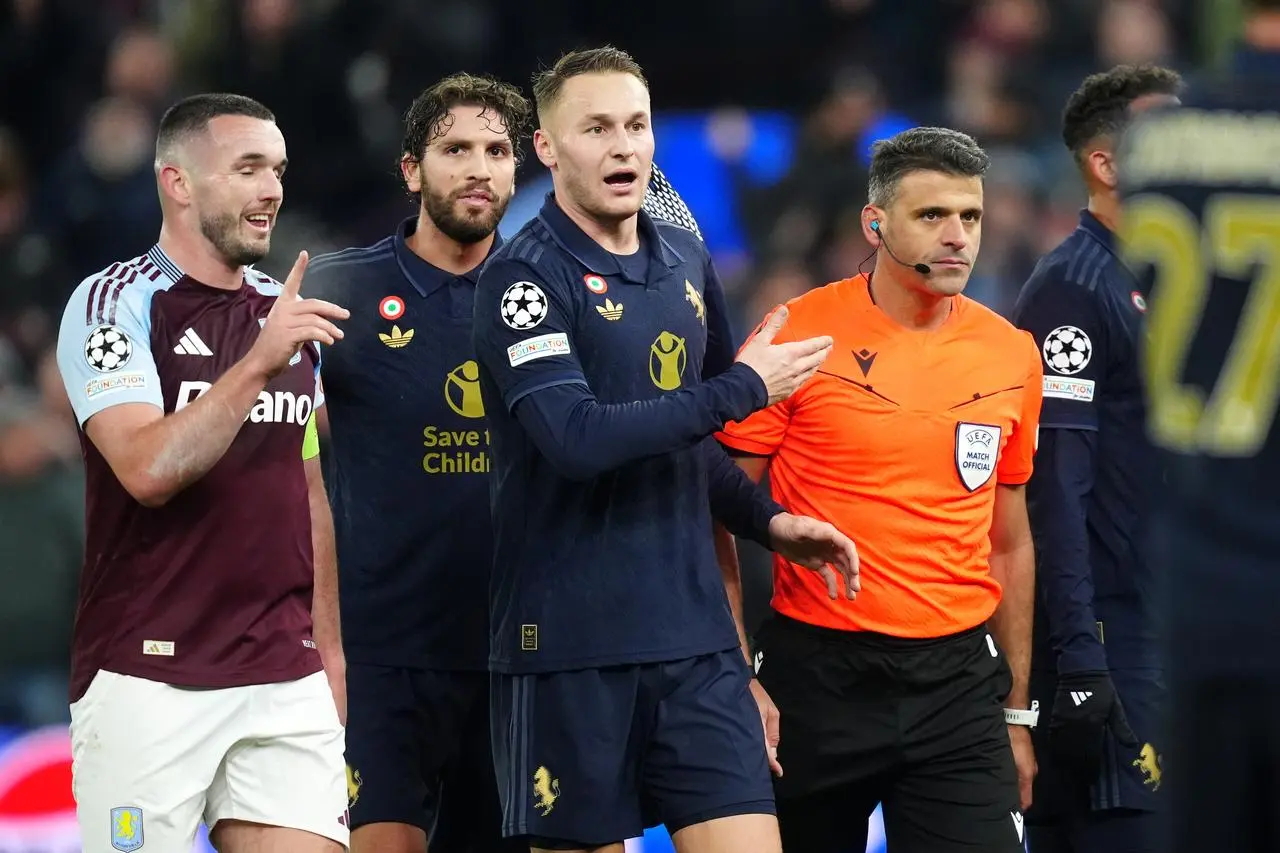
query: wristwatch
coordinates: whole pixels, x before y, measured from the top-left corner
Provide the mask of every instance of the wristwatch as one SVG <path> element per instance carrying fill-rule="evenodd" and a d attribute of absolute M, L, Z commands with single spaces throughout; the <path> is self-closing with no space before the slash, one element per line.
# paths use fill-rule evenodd
<path fill-rule="evenodd" d="M 1033 728 L 1038 724 L 1039 704 L 1038 700 L 1032 700 L 1030 710 L 1006 708 L 1004 710 L 1005 720 L 1008 725 L 1021 725 Z"/>

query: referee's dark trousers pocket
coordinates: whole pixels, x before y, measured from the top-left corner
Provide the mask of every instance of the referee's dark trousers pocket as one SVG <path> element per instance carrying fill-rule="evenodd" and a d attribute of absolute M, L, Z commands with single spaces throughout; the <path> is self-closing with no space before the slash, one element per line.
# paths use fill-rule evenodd
<path fill-rule="evenodd" d="M 996 701 L 1002 705 L 1012 690 L 1013 682 L 1012 672 L 1004 653 L 991 632 L 987 630 L 982 636 L 980 644 L 978 670 L 990 681 Z"/>

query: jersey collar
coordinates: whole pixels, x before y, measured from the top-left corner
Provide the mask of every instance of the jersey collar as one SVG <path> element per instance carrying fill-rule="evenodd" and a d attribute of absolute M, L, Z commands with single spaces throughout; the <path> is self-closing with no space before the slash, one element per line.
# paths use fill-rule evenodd
<path fill-rule="evenodd" d="M 1109 251 L 1115 254 L 1115 234 L 1087 209 L 1082 209 L 1080 213 L 1080 222 L 1079 227 L 1091 235 Z"/>
<path fill-rule="evenodd" d="M 178 282 L 185 274 L 178 266 L 157 243 L 147 253 L 148 258 L 163 274 L 174 282 Z"/>
<path fill-rule="evenodd" d="M 558 205 L 553 191 L 548 193 L 538 217 L 548 229 L 556 241 L 580 263 L 593 272 L 608 276 L 616 276 L 635 284 L 647 283 L 629 276 L 615 257 L 579 228 Z M 652 250 L 650 254 L 649 279 L 658 278 L 654 273 L 669 271 L 684 262 L 684 258 L 662 237 L 653 221 L 645 211 L 641 210 L 638 215 L 638 226 L 643 237 Z M 662 269 L 654 270 L 659 264 Z"/>
<path fill-rule="evenodd" d="M 421 258 L 407 245 L 407 237 L 415 232 L 417 224 L 417 217 L 411 217 L 404 220 L 397 229 L 394 238 L 395 258 L 404 276 L 421 296 L 426 297 L 455 279 L 462 279 L 473 285 L 477 283 L 483 262 L 468 272 L 458 275 L 439 269 Z M 503 242 L 501 236 L 496 231 L 487 259 Z"/>

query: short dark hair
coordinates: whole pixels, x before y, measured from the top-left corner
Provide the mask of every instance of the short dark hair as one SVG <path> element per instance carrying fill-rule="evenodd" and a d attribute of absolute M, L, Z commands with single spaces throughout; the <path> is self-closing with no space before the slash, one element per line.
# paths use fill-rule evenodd
<path fill-rule="evenodd" d="M 880 140 L 873 145 L 868 182 L 868 197 L 871 204 L 883 207 L 891 203 L 901 181 L 908 174 L 919 171 L 933 171 L 962 177 L 983 177 L 990 163 L 990 158 L 972 137 L 959 131 L 938 127 L 918 127 L 901 132 L 886 140 Z"/>
<path fill-rule="evenodd" d="M 1124 129 L 1130 118 L 1130 106 L 1135 100 L 1150 95 L 1178 95 L 1182 90 L 1182 78 L 1176 71 L 1155 65 L 1119 65 L 1107 71 L 1088 76 L 1068 100 L 1062 115 L 1062 140 L 1078 163 L 1082 162 L 1087 146 L 1103 137 L 1113 137 Z"/>
<path fill-rule="evenodd" d="M 242 95 L 227 93 L 204 93 L 188 97 L 171 106 L 162 116 L 157 133 L 156 150 L 158 159 L 167 155 L 173 146 L 192 134 L 204 132 L 211 120 L 223 116 L 245 116 L 275 123 L 275 116 L 268 108 L 256 100 Z"/>
<path fill-rule="evenodd" d="M 566 82 L 574 77 L 595 73 L 624 73 L 634 75 L 647 89 L 648 83 L 638 62 L 627 52 L 611 45 L 596 48 L 571 51 L 561 56 L 551 68 L 538 71 L 532 78 L 532 90 L 540 120 L 558 98 Z"/>
<path fill-rule="evenodd" d="M 421 93 L 414 101 L 405 115 L 402 155 L 416 161 L 422 158 L 430 141 L 437 136 L 448 132 L 450 125 L 446 120 L 450 111 L 458 106 L 469 106 L 491 111 L 499 117 L 509 136 L 515 156 L 519 159 L 522 142 L 527 135 L 531 114 L 530 104 L 517 87 L 488 76 L 459 73 L 442 79 Z"/>

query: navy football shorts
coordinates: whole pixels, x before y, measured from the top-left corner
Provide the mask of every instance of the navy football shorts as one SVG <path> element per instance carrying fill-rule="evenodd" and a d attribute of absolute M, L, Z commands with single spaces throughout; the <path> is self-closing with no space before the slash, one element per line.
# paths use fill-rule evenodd
<path fill-rule="evenodd" d="M 503 812 L 502 833 L 538 847 L 553 849 L 591 848 L 640 836 L 645 828 L 663 824 L 672 834 L 687 826 L 737 814 L 774 814 L 773 793 L 759 712 L 749 687 L 750 673 L 739 649 L 672 662 L 526 675 L 494 674 L 491 696 L 494 753 Z"/>
<path fill-rule="evenodd" d="M 488 673 L 479 672 L 449 672 L 349 663 L 347 673 L 348 709 L 346 748 L 351 830 L 373 823 L 390 822 L 418 826 L 428 834 L 431 853 L 521 850 L 501 838 L 499 811 L 488 729 Z"/>

